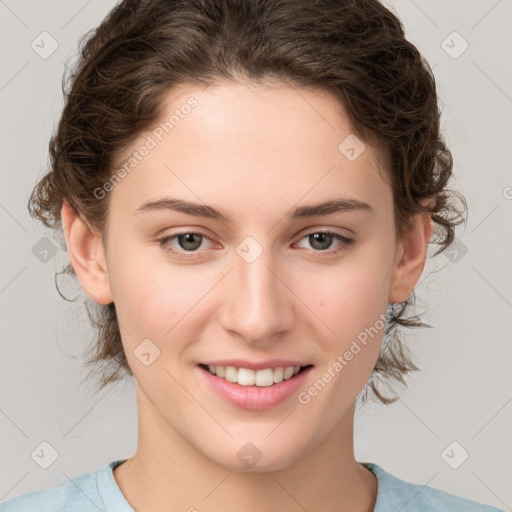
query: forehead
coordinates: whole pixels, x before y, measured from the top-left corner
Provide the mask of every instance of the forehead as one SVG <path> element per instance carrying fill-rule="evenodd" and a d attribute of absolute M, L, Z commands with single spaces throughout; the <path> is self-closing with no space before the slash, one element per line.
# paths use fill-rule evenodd
<path fill-rule="evenodd" d="M 382 156 L 378 150 L 355 136 L 343 105 L 325 92 L 279 84 L 246 82 L 242 83 L 220 83 L 206 87 L 184 84 L 169 91 L 163 101 L 164 113 L 151 129 L 144 133 L 118 161 L 116 168 L 126 165 L 131 158 L 134 164 L 127 177 L 113 190 L 112 200 L 121 195 L 130 202 L 132 212 L 145 201 L 165 194 L 212 203 L 228 203 L 248 207 L 281 203 L 281 210 L 297 203 L 325 199 L 329 193 L 345 195 L 368 202 L 378 203 L 383 201 L 383 190 L 388 187 Z"/>

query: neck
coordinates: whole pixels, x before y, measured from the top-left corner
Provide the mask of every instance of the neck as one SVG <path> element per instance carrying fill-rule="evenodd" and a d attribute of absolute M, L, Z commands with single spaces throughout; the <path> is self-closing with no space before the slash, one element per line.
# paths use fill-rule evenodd
<path fill-rule="evenodd" d="M 126 499 L 134 509 L 146 512 L 183 510 L 193 512 L 203 512 L 235 509 L 240 512 L 266 511 L 329 510 L 360 512 L 373 512 L 377 491 L 376 477 L 355 461 L 353 449 L 353 429 L 354 405 L 348 410 L 327 438 L 301 459 L 284 469 L 267 471 L 249 472 L 234 471 L 219 465 L 199 452 L 168 427 L 160 416 L 155 417 L 156 412 L 152 405 L 138 390 L 139 435 L 137 450 L 134 456 L 114 470 L 114 476 Z"/>

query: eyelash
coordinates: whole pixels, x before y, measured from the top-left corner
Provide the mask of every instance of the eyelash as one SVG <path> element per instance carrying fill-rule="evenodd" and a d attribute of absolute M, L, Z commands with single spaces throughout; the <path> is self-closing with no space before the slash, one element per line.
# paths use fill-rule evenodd
<path fill-rule="evenodd" d="M 315 257 L 326 255 L 332 255 L 340 253 L 355 243 L 355 239 L 349 238 L 330 231 L 313 231 L 303 236 L 299 241 L 302 241 L 303 239 L 315 234 L 331 235 L 341 243 L 334 249 L 316 250 L 312 250 Z M 179 255 L 185 258 L 194 258 L 198 251 L 187 252 L 177 251 L 171 248 L 169 242 L 177 237 L 188 234 L 193 234 L 201 236 L 204 239 L 211 240 L 208 236 L 201 233 L 190 231 L 187 231 L 164 237 L 158 240 L 159 246 L 163 248 L 166 252 Z"/>

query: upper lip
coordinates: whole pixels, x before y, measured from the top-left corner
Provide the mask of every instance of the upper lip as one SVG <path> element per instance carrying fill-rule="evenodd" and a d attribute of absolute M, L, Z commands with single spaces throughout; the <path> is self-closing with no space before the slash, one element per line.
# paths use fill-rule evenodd
<path fill-rule="evenodd" d="M 275 359 L 257 362 L 240 359 L 223 359 L 221 360 L 214 360 L 201 362 L 205 365 L 222 366 L 231 366 L 240 368 L 241 367 L 256 370 L 270 368 L 274 369 L 278 367 L 301 367 L 310 365 L 312 363 L 307 363 L 291 360 L 279 359 Z"/>

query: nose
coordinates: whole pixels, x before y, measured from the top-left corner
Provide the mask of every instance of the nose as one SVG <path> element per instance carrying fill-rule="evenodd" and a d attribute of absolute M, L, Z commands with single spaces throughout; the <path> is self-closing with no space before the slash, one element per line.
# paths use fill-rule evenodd
<path fill-rule="evenodd" d="M 275 341 L 276 335 L 281 334 L 291 329 L 295 320 L 294 296 L 286 282 L 286 278 L 280 270 L 281 266 L 272 259 L 270 251 L 264 251 L 254 261 L 248 262 L 238 255 L 234 254 L 233 268 L 227 277 L 224 290 L 225 298 L 220 315 L 220 320 L 224 329 L 232 333 L 236 333 L 247 342 L 253 344 L 264 344 L 269 341 Z"/>

